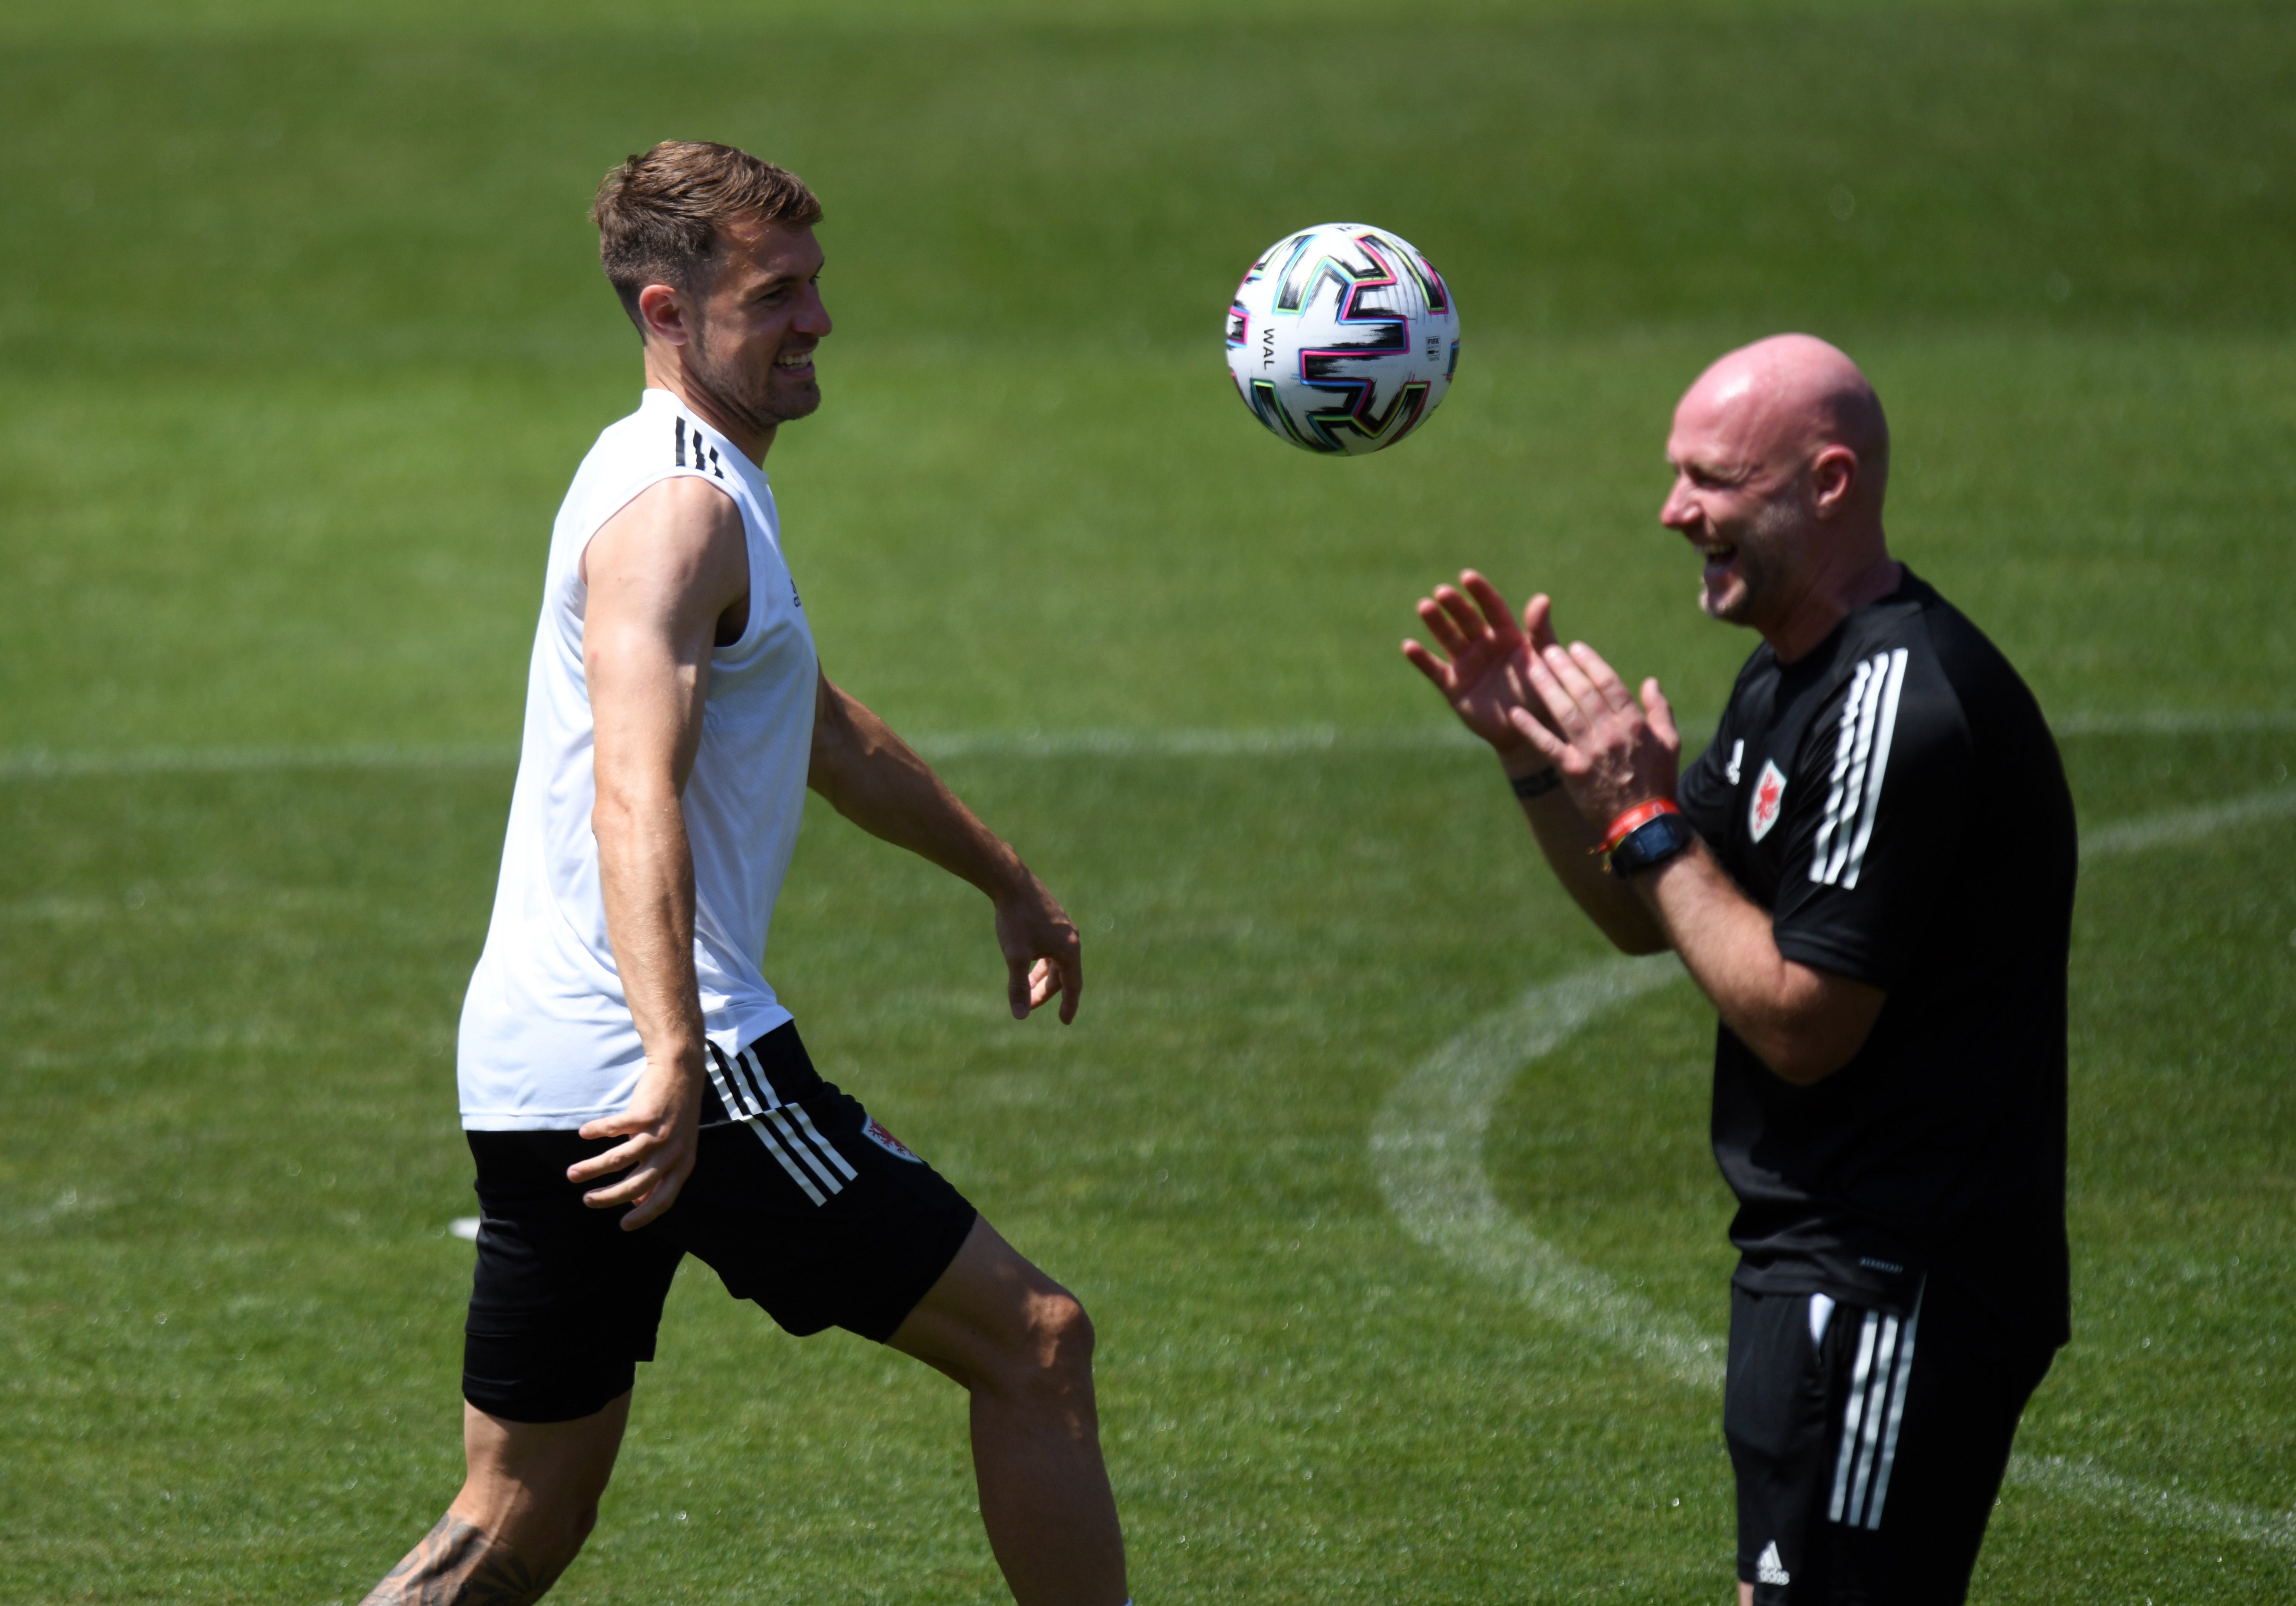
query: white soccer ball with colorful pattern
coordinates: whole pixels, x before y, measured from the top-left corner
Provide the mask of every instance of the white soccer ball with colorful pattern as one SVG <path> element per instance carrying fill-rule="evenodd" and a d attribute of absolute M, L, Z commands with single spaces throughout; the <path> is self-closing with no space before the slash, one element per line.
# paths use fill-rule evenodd
<path fill-rule="evenodd" d="M 1237 290 L 1226 323 L 1226 352 L 1232 376 L 1244 402 L 1268 430 L 1306 450 L 1357 456 L 1383 449 L 1412 432 L 1439 406 L 1456 369 L 1459 336 L 1457 310 L 1444 279 L 1414 247 L 1390 232 L 1359 224 L 1324 224 L 1284 237 L 1256 260 Z"/>

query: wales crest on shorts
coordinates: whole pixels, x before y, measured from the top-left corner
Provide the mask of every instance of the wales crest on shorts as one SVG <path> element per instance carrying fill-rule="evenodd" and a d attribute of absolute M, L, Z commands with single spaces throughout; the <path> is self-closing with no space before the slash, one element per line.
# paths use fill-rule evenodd
<path fill-rule="evenodd" d="M 918 1164 L 922 1164 L 921 1157 L 910 1149 L 873 1116 L 865 1120 L 862 1129 L 863 1137 L 881 1149 L 904 1160 Z"/>

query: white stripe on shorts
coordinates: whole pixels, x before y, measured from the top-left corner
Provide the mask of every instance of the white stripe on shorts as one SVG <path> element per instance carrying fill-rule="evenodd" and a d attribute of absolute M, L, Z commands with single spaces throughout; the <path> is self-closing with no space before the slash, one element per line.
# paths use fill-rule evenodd
<path fill-rule="evenodd" d="M 751 1056 L 745 1050 L 730 1058 L 727 1067 L 729 1077 L 742 1100 L 741 1108 L 727 1112 L 740 1119 L 762 1115 L 770 1106 L 767 1099 L 760 1097 L 750 1075 Z"/>
<path fill-rule="evenodd" d="M 1878 1314 L 1869 1311 L 1865 1316 L 1849 1396 L 1847 1404 L 1837 1462 L 1837 1467 L 1828 1514 L 1830 1521 L 1839 1522 L 1842 1520 L 1848 1492 L 1850 1466 L 1868 1380 L 1879 1320 Z"/>
<path fill-rule="evenodd" d="M 765 1126 L 759 1116 L 751 1112 L 755 1102 L 745 1086 L 738 1099 L 727 1077 L 745 1083 L 738 1060 L 726 1060 L 712 1043 L 704 1056 L 711 1078 L 728 1115 L 750 1129 L 816 1206 L 825 1205 L 826 1197 Z M 840 1185 L 824 1173 L 822 1180 L 830 1182 L 832 1193 L 840 1190 Z"/>
<path fill-rule="evenodd" d="M 777 1108 L 768 1113 L 768 1117 L 780 1131 L 807 1165 L 832 1194 L 841 1190 L 843 1184 L 822 1162 L 791 1125 L 783 1109 Z"/>
<path fill-rule="evenodd" d="M 742 1051 L 755 1078 L 756 1084 L 763 1092 L 764 1108 L 768 1110 L 781 1107 L 782 1102 L 765 1071 L 761 1057 L 753 1045 Z"/>
<path fill-rule="evenodd" d="M 824 1205 L 827 1198 L 791 1157 L 760 1117 L 752 1117 L 742 1123 L 751 1130 L 816 1206 Z"/>
<path fill-rule="evenodd" d="M 857 1179 L 857 1171 L 820 1133 L 801 1105 L 792 1103 L 785 1107 L 794 1115 L 814 1143 L 849 1181 Z"/>
<path fill-rule="evenodd" d="M 1865 1524 L 1870 1529 L 1879 1528 L 1894 1462 L 1913 1363 L 1919 1315 L 1925 1288 L 1925 1279 L 1905 1324 L 1885 1434 L 1871 1503 Z"/>
<path fill-rule="evenodd" d="M 738 1103 L 727 1079 L 727 1066 L 724 1057 L 714 1044 L 706 1044 L 705 1063 L 712 1083 L 729 1119 L 742 1119 L 745 1108 Z"/>
<path fill-rule="evenodd" d="M 1853 1527 L 1860 1524 L 1877 1454 L 1890 1380 L 1890 1367 L 1899 1335 L 1900 1322 L 1894 1315 L 1882 1318 L 1873 1376 L 1866 1396 L 1856 1478 L 1848 1502 L 1848 1520 Z"/>

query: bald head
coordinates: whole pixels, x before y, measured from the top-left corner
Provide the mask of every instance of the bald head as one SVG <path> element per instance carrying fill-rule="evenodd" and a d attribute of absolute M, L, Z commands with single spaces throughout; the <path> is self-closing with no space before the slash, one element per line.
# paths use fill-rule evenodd
<path fill-rule="evenodd" d="M 1710 366 L 1686 392 L 1677 408 L 1677 424 L 1694 422 L 1707 433 L 1729 442 L 1750 465 L 1810 460 L 1827 447 L 1847 448 L 1857 463 L 1852 498 L 1878 517 L 1886 483 L 1889 450 L 1888 427 L 1878 396 L 1857 366 L 1842 350 L 1815 336 L 1789 333 L 1764 339 L 1726 354 Z"/>
<path fill-rule="evenodd" d="M 1812 630 L 1841 617 L 1841 605 L 1874 587 L 1895 584 L 1881 523 L 1889 457 L 1888 429 L 1879 399 L 1857 366 L 1840 349 L 1807 334 L 1783 334 L 1734 350 L 1708 366 L 1679 401 L 1667 449 L 1676 478 L 1660 520 L 1686 538 L 1706 558 L 1701 605 L 1712 616 L 1759 629 L 1788 659 Z"/>

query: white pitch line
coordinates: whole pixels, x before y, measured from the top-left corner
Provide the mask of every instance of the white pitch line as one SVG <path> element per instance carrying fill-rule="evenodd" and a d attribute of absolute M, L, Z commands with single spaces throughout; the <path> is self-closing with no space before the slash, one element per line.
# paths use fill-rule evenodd
<path fill-rule="evenodd" d="M 516 763 L 517 748 L 510 744 L 365 744 L 332 746 L 250 746 L 160 747 L 108 753 L 94 752 L 62 753 L 33 748 L 0 755 L 0 781 L 175 774 L 255 773 L 289 770 L 505 768 Z"/>
<path fill-rule="evenodd" d="M 2275 1512 L 2199 1498 L 2184 1493 L 2147 1485 L 2103 1470 L 2091 1463 L 2053 1455 L 2013 1455 L 2007 1481 L 2078 1499 L 2090 1504 L 2231 1540 L 2243 1541 L 2279 1549 L 2296 1549 L 2296 1511 Z"/>
<path fill-rule="evenodd" d="M 1541 1315 L 1652 1362 L 1678 1380 L 1707 1393 L 1719 1392 L 1726 1342 L 1677 1314 L 1666 1312 L 1546 1242 L 1498 1201 L 1485 1173 L 1484 1145 L 1493 1108 L 1525 1065 L 1554 1051 L 1608 1009 L 1685 976 L 1670 955 L 1609 960 L 1531 987 L 1506 1008 L 1480 1020 L 1420 1062 L 1396 1087 L 1375 1116 L 1369 1139 L 1370 1160 L 1386 1201 L 1409 1235 L 1458 1267 L 1505 1289 Z M 2232 1540 L 2296 1549 L 2296 1513 L 2271 1513 L 2165 1490 L 2062 1458 L 2019 1454 L 2012 1461 L 2011 1480 L 2109 1511 Z M 2084 860 L 2118 856 L 2296 811 L 2296 788 L 2286 787 L 2215 807 L 2144 817 L 2100 830 L 2083 845 Z"/>
<path fill-rule="evenodd" d="M 2127 853 L 2159 846 L 2205 839 L 2226 829 L 2296 813 L 2296 786 L 2284 785 L 2221 803 L 2163 812 L 2102 827 L 2080 844 L 2083 861 Z"/>
<path fill-rule="evenodd" d="M 1283 756 L 1338 751 L 1385 752 L 1470 750 L 1475 739 L 1455 724 L 1346 730 L 1332 726 L 1254 729 L 1104 729 L 952 732 L 913 737 L 910 744 L 927 759 L 996 758 Z M 486 769 L 512 767 L 519 757 L 515 744 L 466 743 L 290 746 L 159 747 L 111 752 L 61 752 L 37 748 L 0 754 L 0 781 L 175 774 L 261 772 L 340 769 Z"/>
<path fill-rule="evenodd" d="M 1685 1318 L 1668 1314 L 1546 1243 L 1497 1199 L 1488 1182 L 1482 1152 L 1492 1108 L 1523 1065 L 1549 1052 L 1607 1008 L 1671 982 L 1683 974 L 1671 954 L 1601 964 L 1529 990 L 1510 1007 L 1480 1021 L 1423 1061 L 1386 1101 L 1374 1124 L 1369 1146 L 1385 1197 L 1407 1232 L 1447 1258 L 1505 1288 L 1538 1313 L 1648 1357 L 1694 1387 L 1718 1388 L 1723 1378 L 1723 1344 Z"/>
<path fill-rule="evenodd" d="M 2127 712 L 2072 712 L 2050 719 L 2052 731 L 2058 736 L 2196 735 L 2296 730 L 2296 711 L 2188 710 L 2163 710 Z"/>
<path fill-rule="evenodd" d="M 1329 725 L 1267 729 L 1095 729 L 1056 731 L 945 733 L 912 738 L 915 749 L 929 759 L 980 756 L 1010 757 L 1134 756 L 1165 757 L 1286 755 L 1333 751 L 1423 751 L 1472 749 L 1477 742 L 1463 727 L 1452 723 L 1421 727 L 1374 728 L 1347 730 Z"/>
<path fill-rule="evenodd" d="M 912 745 L 928 759 L 997 758 L 1280 756 L 1330 752 L 1472 751 L 1476 741 L 1456 724 L 1349 729 L 1328 725 L 1245 729 L 1138 729 L 948 732 L 912 737 Z M 485 769 L 514 765 L 519 752 L 513 743 L 371 744 L 333 745 L 165 746 L 111 752 L 59 752 L 37 747 L 0 754 L 0 781 L 189 773 L 224 773 L 341 769 Z M 2155 712 L 2117 714 L 2076 713 L 2062 716 L 2053 727 L 2060 737 L 2226 733 L 2296 730 L 2296 711 Z M 1688 740 L 1693 750 L 1703 739 L 1702 732 Z"/>

